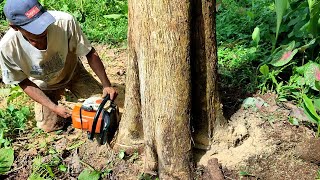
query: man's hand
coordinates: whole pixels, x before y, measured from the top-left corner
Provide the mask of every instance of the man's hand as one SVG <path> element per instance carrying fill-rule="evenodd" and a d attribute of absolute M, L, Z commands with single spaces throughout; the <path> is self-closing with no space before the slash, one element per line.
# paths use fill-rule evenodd
<path fill-rule="evenodd" d="M 24 92 L 34 100 L 42 105 L 47 107 L 52 111 L 64 118 L 66 118 L 70 117 L 71 114 L 70 111 L 61 106 L 59 106 L 52 102 L 46 94 L 35 84 L 27 78 L 26 79 L 19 83 L 19 85 L 24 91 Z"/>
<path fill-rule="evenodd" d="M 103 90 L 103 95 L 102 96 L 103 98 L 109 94 L 110 95 L 110 99 L 113 100 L 117 97 L 118 93 L 113 87 L 104 87 Z"/>
<path fill-rule="evenodd" d="M 53 113 L 54 112 L 60 116 L 64 118 L 67 118 L 71 116 L 71 112 L 64 107 L 62 106 L 58 106 L 58 105 L 53 109 Z"/>

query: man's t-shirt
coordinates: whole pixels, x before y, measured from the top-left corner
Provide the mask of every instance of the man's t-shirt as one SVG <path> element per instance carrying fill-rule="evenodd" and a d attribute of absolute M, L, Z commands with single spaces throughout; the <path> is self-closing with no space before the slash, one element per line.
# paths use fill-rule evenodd
<path fill-rule="evenodd" d="M 44 90 L 52 90 L 62 88 L 71 80 L 78 61 L 78 57 L 86 55 L 91 51 L 91 47 L 90 43 L 82 32 L 78 23 L 71 15 L 63 12 L 55 11 L 47 11 L 55 17 L 56 21 L 47 28 L 47 50 L 39 50 L 28 42 L 19 31 L 15 31 L 14 29 L 10 29 L 0 41 L 0 62 L 2 70 L 2 74 L 3 82 L 7 84 L 16 84 L 28 78 L 40 88 Z"/>

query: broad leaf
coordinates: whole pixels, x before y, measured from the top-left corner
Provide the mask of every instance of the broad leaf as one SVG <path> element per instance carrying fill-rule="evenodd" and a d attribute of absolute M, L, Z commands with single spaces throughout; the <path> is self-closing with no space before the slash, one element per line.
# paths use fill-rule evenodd
<path fill-rule="evenodd" d="M 319 92 L 320 90 L 320 81 L 317 81 L 316 79 L 315 83 L 315 87 Z"/>
<path fill-rule="evenodd" d="M 319 24 L 318 23 L 320 16 L 320 1 L 318 0 L 308 0 L 310 15 L 309 28 L 308 26 L 309 31 L 313 36 L 313 38 L 316 38 L 318 35 Z"/>
<path fill-rule="evenodd" d="M 111 14 L 107 15 L 102 16 L 107 19 L 118 19 L 124 16 L 125 15 L 119 14 Z"/>
<path fill-rule="evenodd" d="M 304 93 L 303 98 L 304 104 L 306 109 L 308 113 L 312 113 L 310 115 L 314 117 L 316 118 L 314 119 L 318 125 L 319 121 L 320 123 L 320 118 L 316 111 L 316 110 L 311 99 L 309 99 Z"/>
<path fill-rule="evenodd" d="M 260 31 L 259 27 L 256 27 L 253 32 L 252 34 L 252 38 L 256 45 L 257 47 L 260 40 Z"/>
<path fill-rule="evenodd" d="M 119 159 L 123 159 L 125 156 L 125 152 L 124 151 L 120 151 L 118 155 Z"/>
<path fill-rule="evenodd" d="M 293 125 L 294 125 L 298 126 L 299 124 L 299 122 L 297 118 L 289 117 L 289 122 Z"/>
<path fill-rule="evenodd" d="M 313 115 L 308 109 L 309 108 L 307 108 L 305 103 L 303 103 L 303 107 L 304 113 L 312 123 L 318 124 L 317 118 L 314 116 Z"/>
<path fill-rule="evenodd" d="M 299 67 L 295 67 L 295 71 L 301 75 L 304 75 L 306 71 L 312 63 L 313 62 L 310 62 L 304 65 Z"/>
<path fill-rule="evenodd" d="M 310 86 L 313 89 L 318 91 L 318 89 L 316 87 L 315 82 L 320 80 L 320 65 L 316 63 L 312 62 L 310 62 L 310 64 L 309 62 L 307 66 L 306 64 L 304 71 L 304 75 L 306 82 L 306 84 Z"/>
<path fill-rule="evenodd" d="M 275 7 L 277 18 L 276 36 L 276 40 L 278 38 L 280 26 L 282 22 L 282 19 L 289 5 L 289 4 L 288 0 L 275 0 Z"/>
<path fill-rule="evenodd" d="M 78 177 L 78 180 L 99 180 L 101 175 L 102 174 L 98 171 L 91 171 L 88 169 L 86 169 L 82 171 Z"/>
<path fill-rule="evenodd" d="M 316 110 L 320 110 L 320 99 L 318 98 L 316 99 L 314 99 L 314 105 L 316 109 Z"/>
<path fill-rule="evenodd" d="M 299 76 L 296 81 L 299 86 L 302 86 L 306 84 L 305 79 L 304 77 L 300 76 Z"/>
<path fill-rule="evenodd" d="M 298 51 L 298 49 L 290 50 L 285 49 L 280 51 L 275 54 L 271 63 L 274 66 L 278 67 L 283 66 L 290 62 Z"/>
<path fill-rule="evenodd" d="M 269 67 L 265 64 L 266 65 L 262 65 L 259 69 L 259 70 L 262 74 L 266 76 L 267 75 L 269 74 Z"/>
<path fill-rule="evenodd" d="M 3 174 L 10 170 L 11 167 L 14 161 L 14 150 L 11 148 L 3 148 L 1 149 L 0 150 L 0 174 Z"/>

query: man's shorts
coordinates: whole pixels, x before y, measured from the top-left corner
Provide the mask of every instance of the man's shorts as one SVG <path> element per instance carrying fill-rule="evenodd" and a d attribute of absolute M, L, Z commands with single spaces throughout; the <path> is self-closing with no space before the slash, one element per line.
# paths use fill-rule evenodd
<path fill-rule="evenodd" d="M 94 95 L 101 94 L 102 92 L 102 85 L 84 68 L 83 64 L 79 61 L 73 76 L 71 80 L 66 87 L 61 89 L 55 90 L 43 91 L 56 105 L 64 94 L 65 90 L 66 89 L 70 90 L 75 97 L 80 98 L 87 98 Z M 44 106 L 39 103 L 35 102 L 35 118 L 37 122 L 37 126 L 47 132 L 54 131 L 60 129 L 65 125 L 66 119 L 62 118 L 45 106 Z"/>

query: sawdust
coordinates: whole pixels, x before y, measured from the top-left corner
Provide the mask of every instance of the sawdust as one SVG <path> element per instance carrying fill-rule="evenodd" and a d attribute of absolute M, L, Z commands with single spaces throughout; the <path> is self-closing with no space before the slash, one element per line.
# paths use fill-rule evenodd
<path fill-rule="evenodd" d="M 253 113 L 249 111 L 240 110 L 235 114 L 233 115 L 227 128 L 219 128 L 214 135 L 213 142 L 210 150 L 197 162 L 201 165 L 207 165 L 208 160 L 212 158 L 217 158 L 222 165 L 228 168 L 233 169 L 241 167 L 246 165 L 246 161 L 251 157 L 257 156 L 261 156 L 264 154 L 271 154 L 275 151 L 275 147 L 271 144 L 264 131 L 262 126 L 265 122 L 257 113 Z"/>
<path fill-rule="evenodd" d="M 308 123 L 304 121 L 299 121 L 299 126 L 288 123 L 288 118 L 296 108 L 292 103 L 289 107 L 281 103 L 275 103 L 275 95 L 269 94 L 264 95 L 259 95 L 267 105 L 263 106 L 247 108 L 242 107 L 230 118 L 228 126 L 217 128 L 213 138 L 213 142 L 210 150 L 199 155 L 195 154 L 198 165 L 203 165 L 209 167 L 208 161 L 213 158 L 217 158 L 223 170 L 224 176 L 230 179 L 242 179 L 238 172 L 246 172 L 250 174 L 249 179 L 262 179 L 266 180 L 283 179 L 314 179 L 318 177 L 318 157 L 314 154 L 318 154 L 317 141 L 314 129 L 303 125 Z M 309 142 L 305 139 L 311 139 Z"/>

